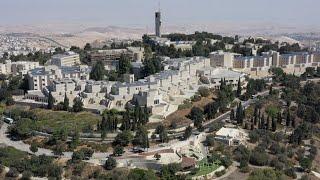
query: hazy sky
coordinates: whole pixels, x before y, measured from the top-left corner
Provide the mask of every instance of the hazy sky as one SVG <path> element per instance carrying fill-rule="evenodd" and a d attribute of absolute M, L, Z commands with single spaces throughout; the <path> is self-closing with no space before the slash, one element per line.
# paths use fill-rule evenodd
<path fill-rule="evenodd" d="M 49 23 L 58 22 L 91 24 L 104 25 L 136 25 L 140 26 L 153 25 L 153 13 L 158 7 L 159 0 L 0 0 L 0 25 L 29 24 Z M 320 22 L 320 0 L 160 0 L 163 16 L 163 21 L 168 24 L 228 22 L 237 22 L 241 23 L 252 22 L 262 22 L 288 24 L 293 24 L 298 26 L 309 25 L 319 26 Z"/>

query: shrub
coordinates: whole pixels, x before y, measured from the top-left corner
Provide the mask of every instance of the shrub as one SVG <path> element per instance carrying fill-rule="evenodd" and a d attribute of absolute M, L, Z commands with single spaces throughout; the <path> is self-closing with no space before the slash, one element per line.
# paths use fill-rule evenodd
<path fill-rule="evenodd" d="M 248 140 L 252 143 L 257 143 L 255 142 L 259 141 L 259 134 L 255 131 L 250 131 L 249 136 L 250 140 Z"/>
<path fill-rule="evenodd" d="M 270 166 L 275 168 L 277 170 L 282 170 L 284 168 L 284 164 L 282 162 L 278 161 L 279 160 L 275 158 L 270 161 Z"/>
<path fill-rule="evenodd" d="M 288 158 L 292 158 L 294 155 L 293 148 L 292 147 L 288 147 L 287 150 L 287 156 Z"/>
<path fill-rule="evenodd" d="M 57 179 L 61 179 L 61 176 L 63 171 L 62 167 L 55 165 L 51 165 L 48 169 L 48 177 L 53 177 Z"/>
<path fill-rule="evenodd" d="M 176 129 L 177 127 L 177 123 L 176 122 L 172 122 L 170 126 L 172 129 Z"/>
<path fill-rule="evenodd" d="M 30 180 L 32 176 L 32 172 L 28 171 L 24 171 L 22 174 L 22 176 L 21 180 Z"/>
<path fill-rule="evenodd" d="M 240 172 L 246 173 L 250 171 L 248 170 L 250 170 L 248 165 L 248 161 L 244 159 L 241 159 L 239 169 L 240 167 Z"/>
<path fill-rule="evenodd" d="M 116 160 L 113 158 L 112 157 L 108 157 L 105 163 L 105 166 L 104 166 L 107 170 L 111 170 L 115 168 L 116 166 Z"/>
<path fill-rule="evenodd" d="M 303 158 L 299 160 L 299 163 L 302 168 L 306 171 L 310 170 L 310 169 L 312 165 L 312 160 L 308 158 Z"/>
<path fill-rule="evenodd" d="M 288 176 L 294 179 L 298 178 L 297 177 L 297 174 L 296 174 L 294 169 L 293 168 L 289 168 L 285 170 L 284 173 Z"/>
<path fill-rule="evenodd" d="M 38 145 L 37 144 L 33 142 L 30 147 L 31 148 L 29 148 L 31 152 L 36 153 L 38 150 Z"/>
<path fill-rule="evenodd" d="M 232 164 L 232 159 L 231 161 L 230 157 L 225 155 L 226 156 L 224 156 L 220 158 L 221 164 L 227 168 Z"/>
<path fill-rule="evenodd" d="M 84 152 L 82 151 L 76 151 L 74 152 L 73 152 L 71 161 L 74 163 L 76 163 L 84 159 L 85 157 Z"/>
<path fill-rule="evenodd" d="M 214 146 L 214 143 L 215 139 L 214 135 L 210 134 L 211 135 L 207 135 L 206 138 L 205 142 L 207 146 Z"/>
<path fill-rule="evenodd" d="M 276 154 L 280 153 L 281 148 L 279 144 L 277 143 L 272 143 L 272 144 L 269 149 L 272 154 Z"/>
<path fill-rule="evenodd" d="M 19 176 L 19 173 L 17 169 L 13 167 L 11 168 L 10 169 L 7 173 L 6 176 L 9 177 L 13 177 L 14 178 Z"/>
<path fill-rule="evenodd" d="M 193 102 L 197 102 L 201 100 L 201 96 L 197 95 L 195 95 L 191 97 L 191 101 Z"/>
<path fill-rule="evenodd" d="M 209 88 L 202 86 L 203 87 L 199 87 L 198 91 L 201 96 L 204 97 L 208 97 L 210 95 L 210 91 Z"/>
<path fill-rule="evenodd" d="M 234 151 L 234 156 L 236 160 L 241 162 L 241 160 L 243 160 L 248 161 L 250 157 L 250 150 L 244 146 L 242 145 L 238 146 Z"/>
<path fill-rule="evenodd" d="M 73 175 L 81 176 L 82 173 L 85 167 L 85 163 L 84 162 L 80 162 L 80 163 L 75 164 L 73 171 Z"/>
<path fill-rule="evenodd" d="M 215 174 L 218 178 L 219 177 L 225 174 L 226 172 L 226 170 L 222 170 L 220 171 L 216 171 Z"/>
<path fill-rule="evenodd" d="M 254 165 L 261 166 L 267 165 L 268 163 L 268 159 L 269 159 L 268 155 L 264 152 L 260 152 L 256 150 L 255 150 L 251 153 L 250 157 L 249 162 Z"/>
<path fill-rule="evenodd" d="M 113 143 L 115 145 L 119 145 L 124 147 L 126 146 L 132 141 L 133 137 L 133 136 L 130 131 L 124 131 L 120 133 L 115 137 L 115 139 Z"/>
<path fill-rule="evenodd" d="M 114 146 L 113 153 L 115 156 L 121 156 L 124 152 L 124 148 L 122 146 L 118 145 L 115 147 Z"/>
<path fill-rule="evenodd" d="M 283 179 L 282 175 L 281 173 L 276 171 L 272 169 L 258 169 L 250 173 L 250 175 L 248 179 L 249 180 L 270 180 L 279 179 Z"/>

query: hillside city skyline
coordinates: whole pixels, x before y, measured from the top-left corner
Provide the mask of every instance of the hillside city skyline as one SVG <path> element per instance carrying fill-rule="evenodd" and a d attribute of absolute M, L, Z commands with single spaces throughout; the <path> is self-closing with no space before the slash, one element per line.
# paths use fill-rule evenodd
<path fill-rule="evenodd" d="M 313 27 L 319 27 L 320 20 L 317 17 L 317 7 L 320 6 L 320 2 L 313 0 L 299 1 L 301 0 L 284 0 L 280 1 L 272 0 L 267 1 L 257 0 L 250 0 L 236 1 L 228 0 L 224 1 L 216 0 L 201 0 L 196 2 L 191 0 L 181 0 L 173 1 L 164 0 L 158 1 L 140 0 L 139 2 L 127 0 L 114 1 L 113 3 L 99 0 L 90 1 L 80 0 L 71 0 L 69 1 L 57 0 L 53 2 L 36 0 L 23 1 L 17 0 L 5 0 L 0 2 L 0 6 L 4 7 L 0 13 L 1 26 L 46 24 L 55 23 L 63 23 L 67 24 L 76 23 L 80 23 L 85 25 L 100 26 L 102 25 L 107 26 L 111 25 L 120 26 L 150 26 L 154 23 L 151 14 L 160 7 L 162 12 L 165 16 L 163 20 L 168 24 L 184 24 L 188 23 L 195 24 L 210 24 L 215 22 L 232 23 L 270 23 L 302 27 L 306 26 Z"/>

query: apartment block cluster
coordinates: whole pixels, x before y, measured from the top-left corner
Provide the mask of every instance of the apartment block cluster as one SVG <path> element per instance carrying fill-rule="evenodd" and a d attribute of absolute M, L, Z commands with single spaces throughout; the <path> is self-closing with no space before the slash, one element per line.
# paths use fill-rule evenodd
<path fill-rule="evenodd" d="M 33 53 L 37 51 L 51 52 L 54 51 L 54 47 L 44 39 L 43 38 L 35 37 L 29 37 L 29 38 L 23 35 L 16 34 L 7 34 L 9 35 L 0 34 L 0 57 L 2 57 L 5 52 L 9 54 L 10 55 L 17 55 L 21 54 L 26 55 L 30 53 Z"/>
<path fill-rule="evenodd" d="M 235 87 L 238 83 L 239 79 L 243 83 L 245 79 L 244 76 L 245 74 L 223 68 L 215 68 L 210 66 L 210 59 L 202 57 L 194 57 L 192 58 L 168 59 L 163 62 L 164 66 L 164 70 L 159 73 L 146 77 L 146 78 L 135 81 L 134 75 L 131 74 L 125 75 L 125 82 L 123 83 L 118 82 L 112 85 L 110 93 L 108 93 L 107 98 L 106 107 L 109 108 L 124 109 L 127 102 L 132 101 L 141 106 L 146 106 L 151 108 L 153 114 L 164 117 L 177 110 L 178 105 L 182 104 L 184 100 L 191 98 L 198 90 L 199 86 L 204 86 L 211 88 L 219 89 L 222 78 Z M 208 79 L 208 82 L 203 83 L 199 80 L 204 77 Z"/>
<path fill-rule="evenodd" d="M 295 68 L 301 69 L 307 67 L 315 67 L 320 65 L 320 53 L 318 52 L 308 53 L 310 52 L 298 52 L 287 54 L 281 54 L 275 51 L 263 52 L 261 56 L 244 56 L 237 54 L 228 52 L 218 51 L 216 52 L 212 52 L 210 55 L 211 62 L 213 67 L 222 67 L 231 68 L 248 72 L 254 72 L 268 70 L 272 67 L 290 68 L 294 69 Z"/>
<path fill-rule="evenodd" d="M 102 81 L 97 81 L 89 80 L 89 76 L 91 68 L 85 65 L 80 65 L 79 55 L 68 51 L 64 54 L 53 56 L 46 66 L 38 66 L 29 70 L 26 74 L 28 81 L 30 90 L 23 96 L 14 97 L 16 102 L 27 104 L 39 107 L 46 105 L 49 92 L 53 95 L 56 104 L 63 101 L 66 95 L 70 100 L 70 106 L 74 105 L 72 100 L 77 97 L 81 98 L 86 109 L 97 112 L 101 112 L 106 109 L 113 109 L 124 110 L 128 103 L 149 107 L 154 115 L 158 115 L 158 117 L 165 117 L 178 109 L 178 106 L 195 94 L 200 86 L 204 86 L 211 88 L 219 89 L 221 79 L 224 79 L 236 88 L 239 80 L 243 83 L 245 79 L 244 74 L 221 67 L 217 68 L 211 66 L 210 58 L 198 57 L 163 60 L 164 70 L 156 74 L 144 78 L 137 81 L 133 74 L 124 74 L 124 82 Z M 199 80 L 206 79 L 205 82 Z"/>
<path fill-rule="evenodd" d="M 14 62 L 10 61 L 12 60 L 6 60 L 5 63 L 0 63 L 0 74 L 9 75 L 23 75 L 27 74 L 28 71 L 36 68 L 39 67 L 39 62 L 22 61 Z"/>

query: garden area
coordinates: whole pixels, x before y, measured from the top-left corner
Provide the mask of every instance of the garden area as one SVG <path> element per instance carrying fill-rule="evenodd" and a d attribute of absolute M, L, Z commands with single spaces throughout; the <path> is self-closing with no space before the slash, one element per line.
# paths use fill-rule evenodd
<path fill-rule="evenodd" d="M 55 111 L 43 109 L 29 109 L 25 107 L 16 107 L 14 106 L 5 110 L 4 115 L 11 117 L 16 121 L 18 126 L 26 128 L 30 128 L 30 131 L 34 130 L 43 132 L 48 133 L 52 133 L 64 127 L 68 132 L 73 131 L 76 129 L 81 132 L 91 132 L 95 129 L 97 125 L 101 120 L 101 116 L 88 112 L 84 112 L 74 113 L 62 111 Z M 19 121 L 22 120 L 24 121 Z"/>
<path fill-rule="evenodd" d="M 73 130 L 76 128 L 81 131 L 84 132 L 89 132 L 94 130 L 97 125 L 101 120 L 101 116 L 88 112 L 73 113 L 62 111 L 53 111 L 41 109 L 36 109 L 34 110 L 30 111 L 34 113 L 37 118 L 36 122 L 35 120 L 35 125 L 38 130 L 46 132 L 47 131 L 52 132 L 62 127 L 63 127 L 69 130 Z"/>
<path fill-rule="evenodd" d="M 200 161 L 196 164 L 198 164 L 198 168 L 196 169 L 196 173 L 191 176 L 194 177 L 203 176 L 208 174 L 214 171 L 220 167 L 221 162 L 218 160 L 214 162 L 210 163 L 209 163 L 207 159 L 204 159 Z"/>

